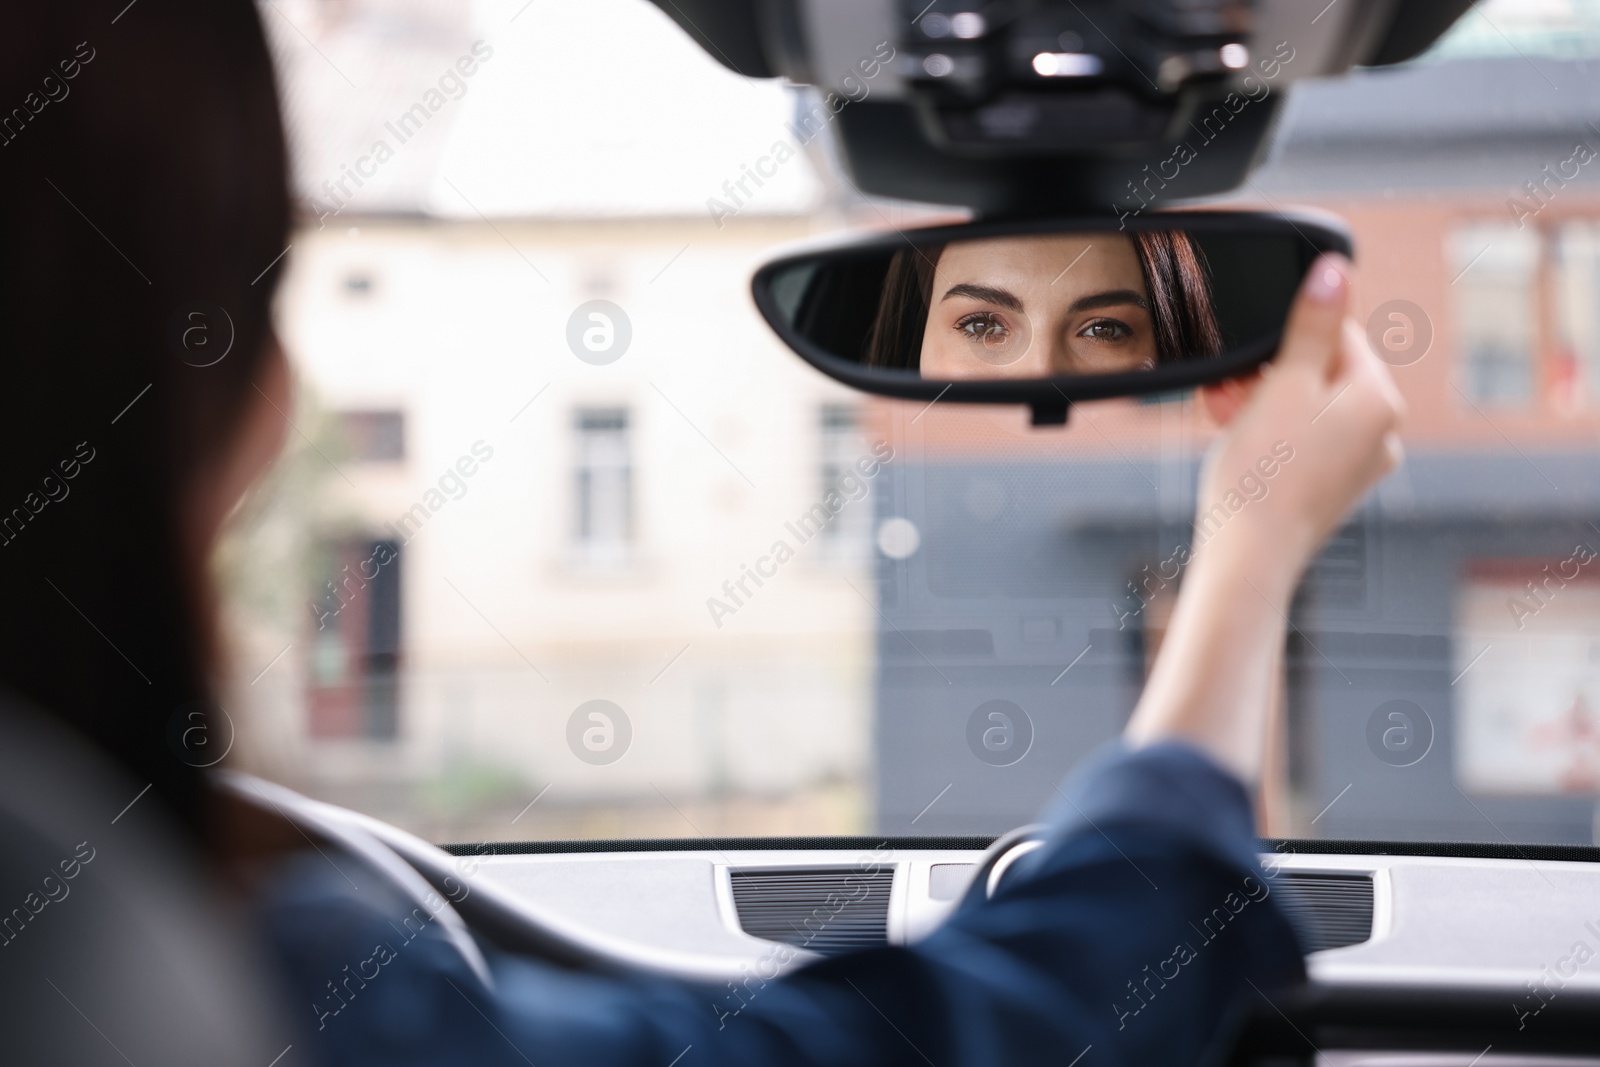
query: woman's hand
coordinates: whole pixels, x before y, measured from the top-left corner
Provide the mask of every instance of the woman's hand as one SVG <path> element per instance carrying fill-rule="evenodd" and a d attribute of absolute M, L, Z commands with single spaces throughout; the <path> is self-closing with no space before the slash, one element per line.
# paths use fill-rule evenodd
<path fill-rule="evenodd" d="M 1321 544 L 1364 493 L 1399 462 L 1402 450 L 1396 430 L 1405 407 L 1385 365 L 1373 354 L 1357 324 L 1345 318 L 1349 301 L 1351 264 L 1343 256 L 1325 255 L 1313 263 L 1290 315 L 1280 352 L 1259 377 L 1202 391 L 1202 401 L 1225 429 L 1209 453 L 1200 478 L 1194 548 L 1199 556 L 1230 554 L 1248 560 L 1253 581 L 1286 597 Z"/>
<path fill-rule="evenodd" d="M 1278 356 L 1257 379 L 1208 390 L 1201 399 L 1225 428 L 1209 453 L 1200 478 L 1193 553 L 1156 664 L 1125 734 L 1131 745 L 1181 738 L 1199 747 L 1247 782 L 1261 776 L 1266 728 L 1291 596 L 1305 565 L 1350 508 L 1401 457 L 1397 428 L 1404 407 L 1392 380 L 1354 323 L 1347 321 L 1350 264 L 1343 257 L 1323 256 L 1313 264 L 1294 306 Z"/>

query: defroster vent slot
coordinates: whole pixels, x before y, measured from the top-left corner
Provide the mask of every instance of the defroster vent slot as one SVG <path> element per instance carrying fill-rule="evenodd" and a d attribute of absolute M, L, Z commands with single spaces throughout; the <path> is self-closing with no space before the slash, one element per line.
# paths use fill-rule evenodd
<path fill-rule="evenodd" d="M 730 871 L 733 900 L 741 928 L 752 936 L 793 945 L 826 956 L 887 944 L 888 911 L 894 870 L 866 871 L 854 867 Z"/>
<path fill-rule="evenodd" d="M 1272 891 L 1295 927 L 1306 953 L 1364 943 L 1372 937 L 1375 890 L 1373 877 L 1368 874 L 1338 874 L 1280 871 L 1272 881 Z"/>

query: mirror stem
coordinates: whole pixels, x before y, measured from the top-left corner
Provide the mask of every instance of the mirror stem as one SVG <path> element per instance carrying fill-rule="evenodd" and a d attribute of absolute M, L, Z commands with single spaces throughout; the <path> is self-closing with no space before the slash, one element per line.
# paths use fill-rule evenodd
<path fill-rule="evenodd" d="M 1034 427 L 1057 425 L 1063 425 L 1067 423 L 1070 404 L 1064 397 L 1057 401 L 1045 401 L 1035 402 L 1031 407 L 1032 417 L 1031 422 Z"/>

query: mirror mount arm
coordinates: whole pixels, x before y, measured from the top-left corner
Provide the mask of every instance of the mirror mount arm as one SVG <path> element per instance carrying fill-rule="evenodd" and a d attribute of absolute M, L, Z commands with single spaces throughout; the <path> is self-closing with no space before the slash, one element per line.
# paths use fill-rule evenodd
<path fill-rule="evenodd" d="M 1063 396 L 1057 400 L 1036 400 L 1031 406 L 1031 425 L 1037 427 L 1066 425 L 1071 403 Z"/>

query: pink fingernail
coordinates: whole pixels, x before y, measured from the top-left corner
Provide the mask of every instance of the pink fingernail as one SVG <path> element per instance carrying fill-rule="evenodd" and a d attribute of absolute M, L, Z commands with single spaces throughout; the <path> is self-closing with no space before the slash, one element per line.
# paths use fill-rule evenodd
<path fill-rule="evenodd" d="M 1338 298 L 1347 281 L 1331 257 L 1323 256 L 1314 263 L 1306 284 L 1306 296 L 1312 301 L 1322 303 L 1332 303 Z"/>

